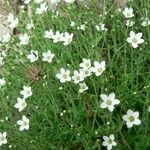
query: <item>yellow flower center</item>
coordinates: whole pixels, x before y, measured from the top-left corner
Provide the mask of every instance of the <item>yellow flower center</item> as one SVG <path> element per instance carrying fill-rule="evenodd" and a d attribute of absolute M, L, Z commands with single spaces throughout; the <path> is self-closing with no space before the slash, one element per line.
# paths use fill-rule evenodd
<path fill-rule="evenodd" d="M 112 144 L 112 140 L 110 138 L 108 142 L 110 144 Z"/>
<path fill-rule="evenodd" d="M 27 126 L 28 124 L 29 123 L 25 121 L 23 122 L 24 126 Z"/>
<path fill-rule="evenodd" d="M 107 100 L 106 104 L 109 105 L 113 104 L 112 103 L 112 101 L 111 100 Z"/>
<path fill-rule="evenodd" d="M 133 43 L 137 43 L 137 39 L 135 38 L 133 38 L 132 41 Z"/>
<path fill-rule="evenodd" d="M 1 137 L 1 141 L 4 141 L 6 139 L 3 137 Z"/>
<path fill-rule="evenodd" d="M 80 80 L 80 77 L 78 76 L 77 75 L 76 80 Z"/>
<path fill-rule="evenodd" d="M 68 76 L 65 74 L 63 74 L 63 78 L 66 79 L 67 79 Z"/>
<path fill-rule="evenodd" d="M 100 68 L 97 69 L 98 72 L 102 72 L 102 69 Z"/>
<path fill-rule="evenodd" d="M 22 107 L 25 107 L 26 105 L 26 103 L 22 103 Z"/>
<path fill-rule="evenodd" d="M 135 120 L 133 116 L 130 116 L 129 119 L 130 122 L 133 122 Z"/>

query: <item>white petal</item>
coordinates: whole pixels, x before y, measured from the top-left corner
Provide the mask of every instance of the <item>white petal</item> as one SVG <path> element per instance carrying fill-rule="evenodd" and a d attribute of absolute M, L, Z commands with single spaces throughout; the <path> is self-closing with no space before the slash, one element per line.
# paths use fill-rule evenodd
<path fill-rule="evenodd" d="M 112 145 L 107 145 L 107 150 L 111 150 L 112 149 Z"/>
<path fill-rule="evenodd" d="M 131 31 L 130 33 L 130 37 L 135 37 L 136 33 L 135 35 L 135 32 Z"/>
<path fill-rule="evenodd" d="M 132 38 L 128 37 L 127 40 L 128 43 L 132 43 Z"/>
<path fill-rule="evenodd" d="M 115 99 L 115 93 L 111 93 L 110 95 L 109 93 L 109 97 L 111 100 Z"/>
<path fill-rule="evenodd" d="M 136 35 L 137 39 L 141 39 L 142 37 L 142 33 L 137 33 Z"/>
<path fill-rule="evenodd" d="M 24 126 L 20 126 L 19 130 L 22 131 L 24 130 Z"/>
<path fill-rule="evenodd" d="M 113 102 L 114 105 L 119 104 L 121 102 L 117 99 L 116 98 Z"/>
<path fill-rule="evenodd" d="M 107 140 L 106 142 L 105 140 L 102 145 L 105 146 L 109 145 L 108 144 Z"/>
<path fill-rule="evenodd" d="M 17 123 L 18 125 L 22 125 L 23 123 L 23 121 L 22 120 L 18 120 Z"/>
<path fill-rule="evenodd" d="M 134 117 L 137 118 L 139 117 L 139 112 L 134 112 Z"/>
<path fill-rule="evenodd" d="M 114 141 L 114 137 L 115 139 L 114 134 L 112 134 L 109 136 L 112 141 Z"/>
<path fill-rule="evenodd" d="M 101 94 L 100 96 L 103 101 L 107 100 L 108 98 L 109 97 L 105 94 Z"/>
<path fill-rule="evenodd" d="M 105 102 L 102 102 L 100 105 L 100 106 L 102 109 L 107 108 L 107 106 Z"/>
<path fill-rule="evenodd" d="M 127 115 L 132 115 L 133 113 L 133 112 L 130 108 L 127 112 Z"/>
<path fill-rule="evenodd" d="M 114 140 L 112 144 L 114 146 L 116 146 L 117 144 Z"/>
<path fill-rule="evenodd" d="M 105 140 L 106 140 L 110 139 L 106 136 L 103 136 L 104 141 Z"/>
<path fill-rule="evenodd" d="M 128 128 L 131 128 L 133 126 L 133 122 L 127 122 L 126 124 Z"/>
<path fill-rule="evenodd" d="M 138 44 L 136 43 L 132 43 L 132 47 L 135 48 L 139 47 L 138 46 Z"/>
<path fill-rule="evenodd" d="M 128 120 L 128 115 L 123 115 L 122 118 L 125 122 L 126 121 Z"/>
<path fill-rule="evenodd" d="M 144 43 L 144 39 L 139 39 L 138 42 L 140 44 Z"/>
<path fill-rule="evenodd" d="M 141 124 L 141 120 L 137 119 L 134 121 L 135 126 L 136 125 L 140 125 Z"/>
<path fill-rule="evenodd" d="M 114 109 L 114 105 L 110 105 L 112 106 L 108 106 L 108 110 L 112 112 Z"/>
<path fill-rule="evenodd" d="M 3 142 L 3 144 L 6 144 L 7 143 L 7 139 L 6 138 Z"/>

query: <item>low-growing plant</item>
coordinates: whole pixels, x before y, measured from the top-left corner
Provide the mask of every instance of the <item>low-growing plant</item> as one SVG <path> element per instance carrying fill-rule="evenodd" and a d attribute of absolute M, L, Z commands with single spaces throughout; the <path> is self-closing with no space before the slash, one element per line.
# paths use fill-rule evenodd
<path fill-rule="evenodd" d="M 8 14 L 6 26 L 12 30 L 16 30 L 15 34 L 8 33 L 0 37 L 0 90 L 1 94 L 0 99 L 0 148 L 4 149 L 25 150 L 80 150 L 84 149 L 89 150 L 103 149 L 134 150 L 146 150 L 150 149 L 150 120 L 149 116 L 150 106 L 150 53 L 149 49 L 150 43 L 150 22 L 149 18 L 150 10 L 150 1 L 143 1 L 139 2 L 130 0 L 125 8 L 116 9 L 115 5 L 110 1 L 101 12 L 97 7 L 82 5 L 78 5 L 70 0 L 65 0 L 66 4 L 60 4 L 59 9 L 54 10 L 50 9 L 47 2 L 43 0 L 25 0 L 24 3 L 30 6 L 32 15 L 28 16 L 28 12 L 22 7 L 17 17 L 12 13 Z M 54 6 L 59 1 L 54 0 Z"/>

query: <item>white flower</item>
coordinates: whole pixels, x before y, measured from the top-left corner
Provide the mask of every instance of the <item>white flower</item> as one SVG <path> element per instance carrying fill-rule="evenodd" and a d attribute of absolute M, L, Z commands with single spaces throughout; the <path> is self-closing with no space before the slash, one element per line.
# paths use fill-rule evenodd
<path fill-rule="evenodd" d="M 119 104 L 121 102 L 117 99 L 115 99 L 115 93 L 112 93 L 108 95 L 104 94 L 101 94 L 100 96 L 103 101 L 100 105 L 100 106 L 102 109 L 107 108 L 108 108 L 108 110 L 112 112 L 114 110 L 114 106 Z"/>
<path fill-rule="evenodd" d="M 31 20 L 31 22 L 26 25 L 26 28 L 29 30 L 33 28 L 34 27 L 33 20 Z"/>
<path fill-rule="evenodd" d="M 9 13 L 8 17 L 7 15 L 7 20 L 8 26 L 9 28 L 14 29 L 16 26 L 17 28 L 17 26 L 19 22 L 18 18 L 15 18 L 13 14 L 11 13 Z"/>
<path fill-rule="evenodd" d="M 144 43 L 144 39 L 142 39 L 142 33 L 136 33 L 138 34 L 134 33 L 136 32 L 130 31 L 130 37 L 127 38 L 127 42 L 132 44 L 133 49 L 134 48 L 137 48 L 139 45 L 140 44 Z"/>
<path fill-rule="evenodd" d="M 144 20 L 143 18 L 143 21 L 141 25 L 145 27 L 150 25 L 150 19 L 149 18 L 145 18 Z"/>
<path fill-rule="evenodd" d="M 5 79 L 4 78 L 4 77 L 0 79 L 0 88 L 1 90 L 1 86 L 2 88 L 6 83 Z"/>
<path fill-rule="evenodd" d="M 9 33 L 5 33 L 7 34 L 2 35 L 0 39 L 0 40 L 2 43 L 6 43 L 10 41 L 11 35 Z"/>
<path fill-rule="evenodd" d="M 127 20 L 126 25 L 126 26 L 130 27 L 134 25 L 135 23 L 135 22 L 131 20 Z"/>
<path fill-rule="evenodd" d="M 85 24 L 81 25 L 76 28 L 79 30 L 85 30 Z"/>
<path fill-rule="evenodd" d="M 32 0 L 24 0 L 24 4 L 29 4 L 31 1 Z"/>
<path fill-rule="evenodd" d="M 52 29 L 49 31 L 45 31 L 44 37 L 50 39 L 52 39 L 54 35 L 54 31 L 53 33 Z"/>
<path fill-rule="evenodd" d="M 84 76 L 83 72 L 80 72 L 76 70 L 74 72 L 74 76 L 73 74 L 72 79 L 73 79 L 75 84 L 80 83 L 78 82 L 84 81 Z"/>
<path fill-rule="evenodd" d="M 52 60 L 55 55 L 52 53 L 51 52 L 49 49 L 48 51 L 43 53 L 42 55 L 43 55 L 42 61 L 46 61 L 50 63 L 51 61 L 52 63 Z"/>
<path fill-rule="evenodd" d="M 76 25 L 74 21 L 71 21 L 70 26 L 73 27 Z"/>
<path fill-rule="evenodd" d="M 29 43 L 30 35 L 29 37 L 26 33 L 19 36 L 20 41 L 20 45 L 27 45 Z"/>
<path fill-rule="evenodd" d="M 82 63 L 81 62 L 79 66 L 84 69 L 88 69 L 91 68 L 91 61 L 92 60 L 88 59 L 83 58 L 83 62 Z"/>
<path fill-rule="evenodd" d="M 32 94 L 31 87 L 25 86 L 23 86 L 23 90 L 20 92 L 21 96 L 22 94 L 25 99 L 31 96 L 32 96 Z"/>
<path fill-rule="evenodd" d="M 22 120 L 18 120 L 17 123 L 20 127 L 19 128 L 20 131 L 27 130 L 29 129 L 29 120 L 24 114 L 22 117 Z"/>
<path fill-rule="evenodd" d="M 68 81 L 71 81 L 70 72 L 69 70 L 64 70 L 66 69 L 62 68 L 60 69 L 60 73 L 59 73 L 55 76 L 61 81 L 59 82 L 64 83 Z"/>
<path fill-rule="evenodd" d="M 55 34 L 54 34 L 52 38 L 53 38 L 53 43 L 57 43 L 61 41 L 63 41 L 63 33 L 61 33 L 58 31 L 57 30 Z"/>
<path fill-rule="evenodd" d="M 123 12 L 123 14 L 126 18 L 130 18 L 134 17 L 133 8 L 129 8 L 127 6 Z"/>
<path fill-rule="evenodd" d="M 51 4 L 56 4 L 56 5 L 62 1 L 60 0 L 50 0 Z"/>
<path fill-rule="evenodd" d="M 74 0 L 65 0 L 66 3 L 74 3 L 76 1 Z"/>
<path fill-rule="evenodd" d="M 6 140 L 7 133 L 5 132 L 1 133 L 0 131 L 0 146 L 2 146 L 2 145 L 7 143 L 7 138 Z"/>
<path fill-rule="evenodd" d="M 103 136 L 103 140 L 104 140 L 102 144 L 102 145 L 107 147 L 107 150 L 111 150 L 113 146 L 116 146 L 118 144 L 114 141 L 115 139 L 114 134 L 112 134 L 108 137 L 109 136 Z"/>
<path fill-rule="evenodd" d="M 107 31 L 107 27 L 106 29 L 105 24 L 100 23 L 100 24 L 95 26 L 96 30 L 99 31 Z"/>
<path fill-rule="evenodd" d="M 52 29 L 49 31 L 45 31 L 44 37 L 49 39 L 53 39 L 53 43 L 64 42 L 64 43 L 62 44 L 67 45 L 72 42 L 73 38 L 73 33 L 69 34 L 68 32 L 62 33 L 61 33 L 58 31 L 57 30 L 55 34 L 52 30 Z"/>
<path fill-rule="evenodd" d="M 94 61 L 94 67 L 92 67 L 92 71 L 94 72 L 96 76 L 99 76 L 104 72 L 106 68 L 105 67 L 105 61 L 100 62 L 100 63 L 96 61 Z"/>
<path fill-rule="evenodd" d="M 34 0 L 34 3 L 39 4 L 43 2 L 45 0 Z"/>
<path fill-rule="evenodd" d="M 92 68 L 88 68 L 86 69 L 80 69 L 79 71 L 83 74 L 84 78 L 90 76 L 91 76 L 92 72 Z"/>
<path fill-rule="evenodd" d="M 65 32 L 63 36 L 62 40 L 64 43 L 62 44 L 67 45 L 72 42 L 73 38 L 73 33 L 69 34 L 68 32 Z"/>
<path fill-rule="evenodd" d="M 18 97 L 17 99 L 17 103 L 13 106 L 18 109 L 19 113 L 20 112 L 27 106 L 26 102 L 24 98 L 22 99 Z"/>
<path fill-rule="evenodd" d="M 139 118 L 139 112 L 133 112 L 130 108 L 127 112 L 127 114 L 122 117 L 125 122 L 126 120 L 126 124 L 128 128 L 130 128 L 134 125 L 140 125 L 141 124 L 141 120 L 137 118 Z"/>
<path fill-rule="evenodd" d="M 80 89 L 79 88 L 79 93 L 83 93 L 84 91 L 88 90 L 88 87 L 84 81 L 83 83 L 79 83 Z"/>
<path fill-rule="evenodd" d="M 48 6 L 46 2 L 42 3 L 41 3 L 39 8 L 36 8 L 36 12 L 34 13 L 39 14 L 44 14 L 42 13 L 47 12 L 48 8 Z"/>
<path fill-rule="evenodd" d="M 34 62 L 38 60 L 38 51 L 31 50 L 30 54 L 28 56 L 27 54 L 27 58 L 31 61 L 29 62 Z"/>

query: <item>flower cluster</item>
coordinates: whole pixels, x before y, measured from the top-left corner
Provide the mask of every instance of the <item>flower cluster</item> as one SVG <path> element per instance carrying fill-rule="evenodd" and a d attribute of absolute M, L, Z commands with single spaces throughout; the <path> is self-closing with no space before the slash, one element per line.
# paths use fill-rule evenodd
<path fill-rule="evenodd" d="M 7 17 L 7 21 L 8 27 L 12 29 L 16 28 L 19 22 L 18 18 L 16 18 L 11 12 Z"/>
<path fill-rule="evenodd" d="M 91 64 L 91 60 L 89 59 L 87 59 L 83 58 L 83 62 L 79 64 L 80 68 L 79 70 L 74 70 L 73 73 L 72 77 L 71 74 L 70 70 L 67 70 L 63 68 L 61 68 L 59 73 L 55 76 L 60 80 L 61 83 L 66 83 L 64 82 L 70 81 L 72 80 L 75 84 L 79 84 L 80 86 L 79 92 L 81 93 L 86 90 L 88 89 L 88 88 L 84 82 L 85 78 L 91 76 L 93 72 L 96 76 L 100 76 L 105 70 L 105 61 L 100 62 L 94 61 L 94 65 L 92 68 Z M 84 83 L 81 83 L 82 81 Z"/>
<path fill-rule="evenodd" d="M 53 58 L 54 58 L 55 54 L 52 53 L 51 50 L 46 51 L 48 52 L 43 52 L 42 57 L 43 55 L 42 61 L 51 63 Z M 34 62 L 38 60 L 39 56 L 38 55 L 38 51 L 31 50 L 29 55 L 27 55 L 27 58 L 31 61 L 29 62 Z"/>
<path fill-rule="evenodd" d="M 107 31 L 108 30 L 105 26 L 105 24 L 101 23 L 100 23 L 94 27 L 97 29 L 95 30 L 100 31 Z"/>
<path fill-rule="evenodd" d="M 44 2 L 40 4 L 39 8 L 36 8 L 36 12 L 35 13 L 40 15 L 46 12 L 47 12 L 48 8 L 48 6 L 46 2 Z"/>
<path fill-rule="evenodd" d="M 18 109 L 19 112 L 23 111 L 26 106 L 27 106 L 26 99 L 30 97 L 31 95 L 32 97 L 32 92 L 31 87 L 27 86 L 23 86 L 23 90 L 19 93 L 21 94 L 23 98 L 18 97 L 17 99 L 17 103 L 13 106 Z M 29 128 L 29 120 L 24 114 L 22 117 L 22 120 L 18 120 L 17 123 L 20 127 L 19 130 L 21 131 L 30 129 Z"/>
<path fill-rule="evenodd" d="M 50 31 L 45 31 L 44 37 L 50 39 L 54 40 L 53 41 L 53 43 L 63 42 L 64 45 L 67 45 L 72 42 L 73 38 L 73 33 L 69 34 L 68 32 L 62 33 L 61 33 L 58 31 L 57 30 L 55 34 L 52 30 L 48 30 Z"/>
<path fill-rule="evenodd" d="M 144 27 L 146 27 L 150 25 L 150 20 L 147 16 L 146 18 L 142 18 L 142 23 L 140 24 Z"/>
<path fill-rule="evenodd" d="M 75 28 L 75 26 L 77 30 L 82 30 L 83 32 L 86 28 L 86 26 L 88 22 L 87 21 L 83 23 L 85 24 L 83 24 L 77 25 L 74 21 L 71 21 L 70 24 L 71 27 Z"/>
<path fill-rule="evenodd" d="M 100 107 L 103 109 L 108 108 L 108 109 L 111 113 L 114 109 L 114 106 L 119 104 L 120 102 L 119 100 L 115 98 L 115 93 L 112 93 L 108 95 L 104 94 L 101 94 L 100 96 L 103 101 L 102 103 L 101 101 Z M 127 114 L 122 117 L 124 121 L 128 122 L 126 123 L 128 128 L 132 127 L 134 124 L 137 125 L 141 124 L 141 122 L 138 118 L 139 116 L 139 112 L 133 112 L 133 111 L 129 109 L 127 112 Z"/>

